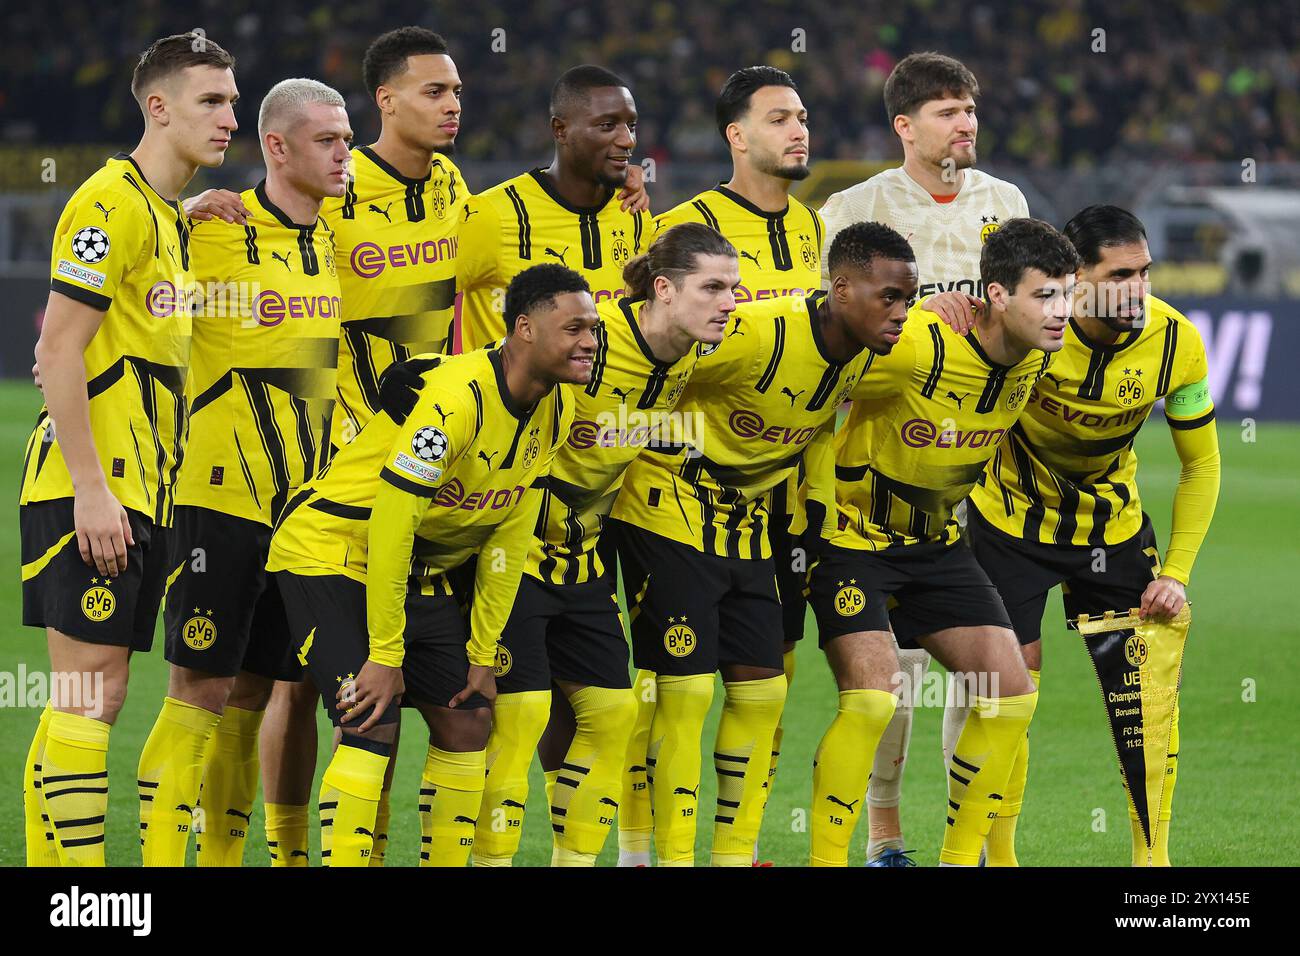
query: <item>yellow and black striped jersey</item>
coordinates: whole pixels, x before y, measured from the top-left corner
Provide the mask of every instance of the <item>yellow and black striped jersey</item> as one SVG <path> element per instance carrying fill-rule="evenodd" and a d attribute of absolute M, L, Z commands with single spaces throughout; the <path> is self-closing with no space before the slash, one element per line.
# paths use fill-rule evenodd
<path fill-rule="evenodd" d="M 462 208 L 469 193 L 459 170 L 449 158 L 437 154 L 423 180 L 405 177 L 365 145 L 352 150 L 351 170 L 344 197 L 326 200 L 321 215 L 335 233 L 344 312 L 339 357 L 338 407 L 333 422 L 332 443 L 336 449 L 348 443 L 379 409 L 378 378 L 388 365 L 419 353 L 451 351 L 456 285 L 457 232 Z"/>
<path fill-rule="evenodd" d="M 457 258 L 457 283 L 463 294 L 461 312 L 461 349 L 467 352 L 501 339 L 505 334 L 503 312 L 506 287 L 517 274 L 538 263 L 558 263 L 579 272 L 589 282 L 596 304 L 624 296 L 622 269 L 632 257 L 643 251 L 645 214 L 624 212 L 613 189 L 602 204 L 587 208 L 575 207 L 559 195 L 546 172 L 534 169 L 472 197 L 464 206 L 460 226 L 461 253 Z"/>
<path fill-rule="evenodd" d="M 769 559 L 767 496 L 795 470 L 804 450 L 819 432 L 833 425 L 836 412 L 872 361 L 873 354 L 865 350 L 843 365 L 828 358 L 816 311 L 826 294 L 818 293 L 767 300 L 740 307 L 721 344 L 703 353 L 675 410 L 687 434 L 674 445 L 648 447 L 628 470 L 612 516 L 709 554 L 732 558 Z"/>
<path fill-rule="evenodd" d="M 335 396 L 341 302 L 332 231 L 322 220 L 299 226 L 269 200 L 264 182 L 240 195 L 250 215 L 245 226 L 215 220 L 194 223 L 191 249 L 205 302 L 195 317 L 191 367 L 187 390 L 190 439 L 177 481 L 175 503 L 205 508 L 272 525 L 290 496 L 327 461 L 330 416 Z"/>
<path fill-rule="evenodd" d="M 702 193 L 655 218 L 650 242 L 672 226 L 685 222 L 701 222 L 715 229 L 735 246 L 739 255 L 740 285 L 736 290 L 737 303 L 742 304 L 786 296 L 803 296 L 821 287 L 821 252 L 824 227 L 819 214 L 792 197 L 781 212 L 766 212 L 725 186 L 720 185 Z"/>
<path fill-rule="evenodd" d="M 992 525 L 1011 535 L 1038 542 L 1096 547 L 1126 541 L 1139 531 L 1143 517 L 1136 479 L 1138 459 L 1132 443 L 1158 400 L 1164 399 L 1167 422 L 1175 429 L 1213 428 L 1214 408 L 1209 392 L 1206 351 L 1196 327 L 1163 300 L 1147 295 L 1144 325 L 1124 334 L 1108 345 L 1091 341 L 1074 320 L 1069 323 L 1062 348 L 1049 371 L 1032 392 L 1025 413 L 1009 433 L 971 497 L 972 503 Z"/>
<path fill-rule="evenodd" d="M 53 240 L 50 289 L 104 313 L 102 324 L 84 351 L 90 427 L 108 488 L 123 506 L 141 513 L 162 525 L 171 522 L 172 492 L 181 455 L 185 421 L 184 390 L 189 358 L 193 314 L 198 298 L 190 262 L 189 225 L 179 205 L 158 195 L 130 156 L 119 153 L 83 183 L 64 206 Z M 74 497 L 74 488 L 47 409 L 42 407 L 26 448 L 19 503 Z"/>
<path fill-rule="evenodd" d="M 595 331 L 598 346 L 589 385 L 574 389 L 576 404 L 573 426 L 553 465 L 527 573 L 554 584 L 583 583 L 605 573 L 595 547 L 628 467 L 648 443 L 671 441 L 679 433 L 670 414 L 686 387 L 699 355 L 695 347 L 674 364 L 658 361 L 642 334 L 636 313 L 645 304 L 624 298 L 601 303 L 596 309 L 601 320 Z"/>
<path fill-rule="evenodd" d="M 1025 409 L 1032 388 L 1049 365 L 1049 354 L 1035 349 L 1014 366 L 999 365 L 987 356 L 974 330 L 963 338 L 920 303 L 912 307 L 899 340 L 889 355 L 878 357 L 853 392 L 853 404 L 833 443 L 833 461 L 835 518 L 829 512 L 829 469 L 810 456 L 807 479 L 799 496 L 826 504 L 822 536 L 837 546 L 868 551 L 929 541 L 955 542 L 960 530 L 951 512 L 969 493 L 1005 435 Z"/>
<path fill-rule="evenodd" d="M 499 348 L 446 358 L 424 374 L 425 384 L 405 425 L 398 426 L 385 414 L 376 415 L 351 444 L 338 451 L 329 465 L 291 499 L 274 533 L 267 566 L 270 571 L 343 575 L 367 584 L 372 659 L 389 664 L 400 663 L 404 625 L 403 596 L 410 586 L 434 593 L 451 593 L 444 574 L 479 555 L 471 615 L 471 661 L 487 665 L 494 659 L 496 640 L 508 617 L 531 544 L 542 495 L 541 483 L 573 419 L 573 399 L 566 386 L 556 386 L 530 409 L 521 408 L 507 390 Z"/>

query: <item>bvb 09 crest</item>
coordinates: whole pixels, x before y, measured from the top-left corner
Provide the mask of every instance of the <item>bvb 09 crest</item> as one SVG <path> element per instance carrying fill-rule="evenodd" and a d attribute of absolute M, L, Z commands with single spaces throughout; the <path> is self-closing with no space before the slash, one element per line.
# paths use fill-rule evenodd
<path fill-rule="evenodd" d="M 812 269 L 817 269 L 819 264 L 819 255 L 809 236 L 800 233 L 800 257 L 805 268 Z"/>
<path fill-rule="evenodd" d="M 1125 657 L 1128 663 L 1135 667 L 1139 667 L 1147 661 L 1147 646 L 1145 640 L 1135 633 L 1126 640 L 1124 649 Z"/>
<path fill-rule="evenodd" d="M 631 254 L 630 249 L 625 240 L 625 230 L 612 230 L 611 259 L 616 265 L 623 266 L 631 259 Z"/>
<path fill-rule="evenodd" d="M 669 654 L 679 658 L 688 656 L 694 651 L 698 643 L 696 635 L 692 628 L 686 625 L 684 615 L 680 623 L 676 623 L 670 618 L 669 626 L 664 635 L 664 645 Z"/>
<path fill-rule="evenodd" d="M 446 219 L 448 202 L 447 187 L 447 176 L 441 165 L 435 164 L 431 172 L 430 183 L 430 205 L 435 215 L 440 219 Z"/>
<path fill-rule="evenodd" d="M 504 645 L 498 644 L 495 661 L 493 667 L 494 675 L 497 679 L 505 676 L 510 672 L 512 665 L 512 656 L 509 651 Z"/>

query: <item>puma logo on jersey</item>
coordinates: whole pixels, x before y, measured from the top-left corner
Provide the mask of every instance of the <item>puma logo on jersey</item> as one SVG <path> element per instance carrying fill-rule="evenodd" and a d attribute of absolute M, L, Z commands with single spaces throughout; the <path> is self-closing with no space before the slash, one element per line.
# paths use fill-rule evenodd
<path fill-rule="evenodd" d="M 854 805 L 861 800 L 855 800 L 847 803 L 834 796 L 835 795 L 827 795 L 827 800 L 833 803 L 843 807 L 851 814 L 855 814 Z"/>
<path fill-rule="evenodd" d="M 761 267 L 758 256 L 759 254 L 752 254 L 742 250 L 738 253 L 742 257 L 749 259 L 755 263 L 756 267 Z"/>
<path fill-rule="evenodd" d="M 467 206 L 463 207 L 465 215 L 464 217 L 466 221 L 473 215 L 480 211 L 476 209 L 471 209 Z"/>
<path fill-rule="evenodd" d="M 697 793 L 699 786 L 699 785 L 693 790 L 682 787 L 674 787 L 673 795 L 688 795 L 693 798 L 697 798 Z"/>
<path fill-rule="evenodd" d="M 283 255 L 276 252 L 272 251 L 271 256 L 278 261 L 281 261 L 288 270 L 292 271 L 289 261 L 289 257 L 292 253 L 287 253 Z"/>
<path fill-rule="evenodd" d="M 241 812 L 235 809 L 231 808 L 226 811 L 226 815 L 234 816 L 243 819 L 247 822 L 251 823 L 251 814 Z"/>
<path fill-rule="evenodd" d="M 435 403 L 433 407 L 436 412 L 440 415 L 441 421 L 444 426 L 447 418 L 454 414 L 454 411 L 450 412 L 445 412 L 441 409 L 440 404 Z"/>
<path fill-rule="evenodd" d="M 558 252 L 555 251 L 549 247 L 546 247 L 544 251 L 546 255 L 552 256 L 558 259 L 563 264 L 567 266 L 565 260 L 565 256 L 569 247 L 565 246 L 562 251 Z"/>
<path fill-rule="evenodd" d="M 945 397 L 952 399 L 956 403 L 958 408 L 961 409 L 964 398 L 969 397 L 969 393 L 964 393 L 959 397 L 954 391 L 948 390 Z"/>
<path fill-rule="evenodd" d="M 382 215 L 391 225 L 391 220 L 389 212 L 393 203 L 391 202 L 386 206 L 382 208 L 377 205 L 372 203 L 368 205 L 368 210 Z"/>
<path fill-rule="evenodd" d="M 169 245 L 166 247 L 169 255 L 174 263 L 176 263 L 175 249 Z"/>
<path fill-rule="evenodd" d="M 1063 386 L 1065 379 L 1052 374 L 1045 372 L 1043 376 L 1049 379 L 1059 388 Z"/>
<path fill-rule="evenodd" d="M 737 316 L 734 319 L 734 324 L 732 330 L 726 335 L 729 337 L 737 335 L 745 335 L 741 330 L 740 332 L 741 317 Z"/>
<path fill-rule="evenodd" d="M 610 386 L 611 393 L 617 396 L 621 403 L 626 403 L 628 398 L 636 389 L 632 387 L 624 390 L 613 386 Z"/>
<path fill-rule="evenodd" d="M 781 394 L 788 396 L 791 402 L 791 407 L 793 407 L 799 395 L 800 395 L 807 389 L 802 389 L 797 393 L 793 392 L 787 387 L 782 387 Z"/>
<path fill-rule="evenodd" d="M 107 209 L 98 201 L 94 203 L 94 207 L 103 213 L 106 224 L 112 211 L 115 211 L 116 205 L 110 209 Z"/>
<path fill-rule="evenodd" d="M 477 453 L 477 457 L 485 461 L 489 469 L 492 467 L 492 457 L 499 453 L 499 450 L 493 452 L 489 455 L 480 450 Z"/>

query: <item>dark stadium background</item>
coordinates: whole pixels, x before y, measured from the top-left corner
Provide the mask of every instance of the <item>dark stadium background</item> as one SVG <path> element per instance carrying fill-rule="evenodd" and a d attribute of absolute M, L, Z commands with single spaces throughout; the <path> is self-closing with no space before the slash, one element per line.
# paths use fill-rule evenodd
<path fill-rule="evenodd" d="M 1293 783 L 1296 667 L 1295 541 L 1300 530 L 1300 378 L 1291 372 L 1300 344 L 1300 27 L 1294 4 L 1197 0 L 1177 4 L 1144 0 L 771 2 L 641 3 L 536 0 L 526 3 L 304 2 L 101 3 L 65 0 L 57 4 L 6 5 L 0 37 L 0 311 L 0 454 L 15 492 L 21 451 L 40 403 L 27 374 L 46 296 L 51 232 L 65 197 L 110 154 L 135 146 L 142 120 L 127 87 L 136 56 L 154 37 L 200 27 L 237 57 L 241 125 L 224 166 L 191 185 L 247 188 L 261 176 L 255 128 L 258 101 L 272 83 L 289 76 L 317 77 L 344 93 L 359 143 L 373 140 L 379 124 L 361 85 L 360 56 L 375 34 L 411 22 L 445 35 L 466 87 L 456 159 L 477 191 L 549 159 L 549 86 L 562 70 L 585 61 L 609 67 L 629 81 L 640 113 L 637 156 L 646 160 L 653 209 L 658 212 L 731 175 L 712 117 L 713 97 L 731 70 L 760 62 L 791 72 L 811 115 L 813 175 L 797 191 L 811 204 L 902 159 L 881 102 L 882 83 L 895 62 L 911 51 L 935 49 L 961 58 L 979 78 L 979 168 L 1020 185 L 1034 214 L 1059 226 L 1087 202 L 1107 201 L 1133 208 L 1146 224 L 1154 257 L 1153 290 L 1190 315 L 1206 338 L 1225 461 L 1220 508 L 1188 592 L 1197 613 L 1185 663 L 1183 753 L 1173 846 L 1176 863 L 1294 863 L 1271 823 L 1300 813 Z M 1126 863 L 1129 832 L 1093 678 L 1076 639 L 1052 625 L 1022 836 L 1026 862 L 1086 865 Z M 787 721 L 786 753 L 763 833 L 764 855 L 788 865 L 802 860 L 808 837 L 791 822 L 806 803 L 811 752 L 833 709 L 833 685 L 812 641 L 804 641 Z M 165 671 L 156 653 L 138 661 L 130 698 L 114 735 L 109 861 L 135 863 L 133 763 L 161 700 Z M 927 865 L 937 851 L 943 798 L 937 711 L 919 713 L 904 798 L 904 820 Z M 20 627 L 15 509 L 0 543 L 0 677 L 48 666 L 41 637 Z M 37 711 L 0 699 L 0 785 L 9 796 L 0 812 L 0 865 L 22 863 L 17 773 Z M 1178 466 L 1158 413 L 1140 438 L 1143 498 L 1164 543 Z M 521 863 L 542 864 L 549 856 L 546 820 L 530 806 Z M 395 820 L 391 860 L 409 863 L 416 832 L 413 811 Z M 264 860 L 259 808 L 247 847 L 249 862 Z M 406 760 L 397 785 L 411 793 L 414 758 Z M 403 744 L 423 748 L 415 732 Z"/>

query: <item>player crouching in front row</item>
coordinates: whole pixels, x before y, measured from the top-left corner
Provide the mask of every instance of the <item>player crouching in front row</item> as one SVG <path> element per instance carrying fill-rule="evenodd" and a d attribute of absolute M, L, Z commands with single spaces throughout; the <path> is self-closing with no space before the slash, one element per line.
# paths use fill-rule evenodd
<path fill-rule="evenodd" d="M 422 865 L 465 865 L 483 792 L 496 642 L 515 599 L 551 460 L 568 433 L 575 405 L 560 383 L 586 384 L 591 374 L 596 312 L 586 280 L 566 267 L 541 264 L 518 275 L 506 291 L 507 338 L 500 347 L 447 358 L 427 372 L 414 409 L 401 427 L 381 414 L 290 502 L 273 538 L 268 569 L 276 573 L 300 659 L 309 670 L 343 739 L 321 781 L 322 857 L 339 866 L 367 866 L 383 778 L 393 739 L 399 698 L 420 711 L 430 729 L 430 745 L 421 783 Z M 449 575 L 477 554 L 468 631 Z"/>

